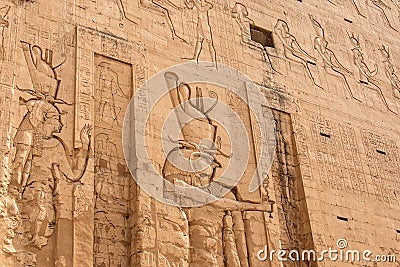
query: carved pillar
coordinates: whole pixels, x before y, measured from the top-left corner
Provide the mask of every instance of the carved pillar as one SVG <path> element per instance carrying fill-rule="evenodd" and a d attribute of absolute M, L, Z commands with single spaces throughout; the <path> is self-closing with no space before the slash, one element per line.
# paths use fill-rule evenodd
<path fill-rule="evenodd" d="M 135 89 L 146 79 L 146 58 L 144 49 L 133 43 L 83 27 L 77 26 L 77 80 L 76 101 L 77 105 L 75 124 L 76 129 L 80 129 L 88 124 L 93 126 L 93 147 L 92 154 L 93 160 L 88 167 L 91 171 L 82 180 L 82 184 L 75 188 L 74 198 L 76 218 L 74 220 L 74 266 L 104 266 L 116 265 L 127 266 L 135 253 L 132 247 L 138 246 L 132 241 L 135 237 L 136 221 L 141 219 L 134 214 L 143 212 L 141 203 L 146 199 L 137 195 L 136 186 L 126 166 L 122 146 L 122 128 L 125 112 Z M 79 132 L 75 131 L 75 138 L 79 137 Z M 145 216 L 144 220 L 152 220 Z"/>
<path fill-rule="evenodd" d="M 78 142 L 80 133 L 79 130 L 85 125 L 93 125 L 94 121 L 94 84 L 93 80 L 94 74 L 93 64 L 94 60 L 94 40 L 98 36 L 93 36 L 88 32 L 83 30 L 78 25 L 76 34 L 77 42 L 76 74 L 75 109 L 75 147 L 79 146 Z M 88 167 L 88 171 L 82 180 L 82 184 L 80 187 L 85 196 L 91 203 L 90 207 L 77 213 L 79 202 L 77 196 L 74 196 L 74 210 L 75 212 L 72 231 L 73 235 L 73 266 L 94 266 L 93 256 L 94 228 L 93 222 L 94 220 L 93 202 L 94 190 L 94 168 L 92 160 Z M 93 148 L 91 151 L 91 158 L 95 157 Z"/>

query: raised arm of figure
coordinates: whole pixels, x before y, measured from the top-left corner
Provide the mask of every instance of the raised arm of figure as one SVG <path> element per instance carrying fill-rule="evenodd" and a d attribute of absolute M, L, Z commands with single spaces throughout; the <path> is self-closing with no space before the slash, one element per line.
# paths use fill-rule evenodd
<path fill-rule="evenodd" d="M 69 151 L 65 143 L 60 138 L 56 138 L 61 142 L 65 153 L 66 158 L 65 162 L 58 162 L 52 164 L 53 172 L 57 177 L 59 173 L 62 173 L 68 181 L 72 182 L 76 182 L 80 180 L 83 176 L 86 170 L 90 154 L 91 136 L 91 126 L 86 125 L 82 128 L 80 136 L 82 144 L 82 148 L 75 149 L 75 150 L 72 156 L 67 152 Z"/>

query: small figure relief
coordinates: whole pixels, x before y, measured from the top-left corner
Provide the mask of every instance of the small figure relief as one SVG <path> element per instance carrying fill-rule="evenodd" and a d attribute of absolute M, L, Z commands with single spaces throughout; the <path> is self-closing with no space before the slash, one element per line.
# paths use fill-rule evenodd
<path fill-rule="evenodd" d="M 99 87 L 96 91 L 98 95 L 99 100 L 98 101 L 97 111 L 99 115 L 99 120 L 111 126 L 120 126 L 119 118 L 122 108 L 117 106 L 118 101 L 119 102 L 117 97 L 121 97 L 129 99 L 129 95 L 125 93 L 120 84 L 119 79 L 117 72 L 113 71 L 109 62 L 102 62 L 97 66 L 99 70 L 98 81 L 97 86 Z"/>
<path fill-rule="evenodd" d="M 144 7 L 157 12 L 164 16 L 170 30 L 173 39 L 177 38 L 178 39 L 185 43 L 187 43 L 188 42 L 177 34 L 173 23 L 171 17 L 170 12 L 165 5 L 166 4 L 170 7 L 180 11 L 184 10 L 183 9 L 172 2 L 168 0 L 161 1 L 159 0 L 140 0 L 140 4 Z"/>
<path fill-rule="evenodd" d="M 361 47 L 359 42 L 359 38 L 353 34 L 349 34 L 350 40 L 353 46 L 352 50 L 354 63 L 357 67 L 359 71 L 360 79 L 360 83 L 365 85 L 372 84 L 381 97 L 383 102 L 387 108 L 389 110 L 395 113 L 390 107 L 387 102 L 385 97 L 380 87 L 379 83 L 375 77 L 378 72 L 378 65 L 375 63 L 373 70 L 370 70 L 364 60 L 364 55 L 362 51 L 361 52 Z"/>
<path fill-rule="evenodd" d="M 212 29 L 210 23 L 209 15 L 209 11 L 213 8 L 213 5 L 209 2 L 205 0 L 183 0 L 187 8 L 195 10 L 197 19 L 196 24 L 196 36 L 197 36 L 194 54 L 192 58 L 186 58 L 186 59 L 198 61 L 201 53 L 203 49 L 203 42 L 206 41 L 212 62 L 217 63 L 216 58 L 216 51 L 213 42 Z"/>
<path fill-rule="evenodd" d="M 395 98 L 400 99 L 400 80 L 395 71 L 394 66 L 392 62 L 391 57 L 389 50 L 389 48 L 382 45 L 381 49 L 380 47 L 379 49 L 384 59 L 383 62 L 385 66 L 385 72 L 387 77 L 390 81 L 392 86 L 393 94 Z"/>
<path fill-rule="evenodd" d="M 16 251 L 13 244 L 13 239 L 15 235 L 14 231 L 18 226 L 20 222 L 20 216 L 18 207 L 14 199 L 8 196 L 7 193 L 8 183 L 3 179 L 0 183 L 0 226 L 4 225 L 6 229 L 1 229 L 1 233 L 0 235 L 2 239 L 3 244 L 2 245 L 2 251 L 6 253 L 15 253 Z"/>
<path fill-rule="evenodd" d="M 9 27 L 9 22 L 6 18 L 6 17 L 8 14 L 11 7 L 12 6 L 7 5 L 5 6 L 0 8 L 0 61 L 6 58 L 5 49 L 4 32 L 6 30 L 4 29 Z"/>
<path fill-rule="evenodd" d="M 250 25 L 254 25 L 255 24 L 253 20 L 252 19 L 248 17 L 249 13 L 247 9 L 243 4 L 239 3 L 235 3 L 234 7 L 232 8 L 231 13 L 232 17 L 235 19 L 239 26 L 241 31 L 241 35 L 243 43 L 244 43 L 260 48 L 260 44 L 257 43 L 251 40 Z"/>
<path fill-rule="evenodd" d="M 324 88 L 317 84 L 310 69 L 309 64 L 315 65 L 316 59 L 305 51 L 301 47 L 294 36 L 290 32 L 288 24 L 284 21 L 279 18 L 274 28 L 275 33 L 281 41 L 283 45 L 284 49 L 284 56 L 288 59 L 299 63 L 303 65 L 310 79 L 312 80 L 313 84 L 322 89 Z"/>
<path fill-rule="evenodd" d="M 74 206 L 74 210 L 73 212 L 74 218 L 78 218 L 80 215 L 89 210 L 89 208 L 92 204 L 92 201 L 86 195 L 84 190 L 83 190 L 81 185 L 77 185 L 74 192 L 75 201 Z"/>
<path fill-rule="evenodd" d="M 23 42 L 23 49 L 33 84 L 33 89 L 19 89 L 30 94 L 32 98 L 28 99 L 20 98 L 22 104 L 26 106 L 27 112 L 18 127 L 14 138 L 15 154 L 13 165 L 13 171 L 9 190 L 17 200 L 22 219 L 18 234 L 21 245 L 41 248 L 47 244 L 48 238 L 52 235 L 56 223 L 54 203 L 53 199 L 57 194 L 57 183 L 62 179 L 71 182 L 78 182 L 83 177 L 88 163 L 91 133 L 91 127 L 87 125 L 82 128 L 80 134 L 81 148 L 69 150 L 64 140 L 57 136 L 63 128 L 61 117 L 62 113 L 56 104 L 63 104 L 67 102 L 57 98 L 59 80 L 56 79 L 54 69 L 50 65 L 52 53 L 47 53 L 46 61 L 43 57 L 41 48 Z"/>
<path fill-rule="evenodd" d="M 356 99 L 356 100 L 360 101 L 353 93 L 346 78 L 346 75 L 353 75 L 353 73 L 343 66 L 339 61 L 332 50 L 328 48 L 328 43 L 326 39 L 324 30 L 319 22 L 310 14 L 310 18 L 317 35 L 314 40 L 314 48 L 322 58 L 325 71 L 339 77 L 343 79 L 346 88 L 350 94 L 352 98 Z"/>
<path fill-rule="evenodd" d="M 249 13 L 247 9 L 243 4 L 239 3 L 235 3 L 234 7 L 232 8 L 231 13 L 232 16 L 238 24 L 240 28 L 241 32 L 241 39 L 244 44 L 247 44 L 251 46 L 261 50 L 263 58 L 264 58 L 265 62 L 269 62 L 268 63 L 273 72 L 277 72 L 279 73 L 274 67 L 271 60 L 267 50 L 264 46 L 259 43 L 255 42 L 251 39 L 250 25 L 254 25 L 255 24 L 253 20 L 252 19 L 248 17 Z"/>
<path fill-rule="evenodd" d="M 370 83 L 376 86 L 377 87 L 379 87 L 378 82 L 374 77 L 377 75 L 378 71 L 378 66 L 375 62 L 374 69 L 370 70 L 364 60 L 364 56 L 361 50 L 361 47 L 359 42 L 358 37 L 353 34 L 349 34 L 350 42 L 351 42 L 353 46 L 352 50 L 353 54 L 354 63 L 357 67 L 359 69 L 360 81 L 360 82 L 365 83 Z"/>
<path fill-rule="evenodd" d="M 37 261 L 37 255 L 34 253 L 27 251 L 18 251 L 16 255 L 16 263 L 17 261 L 16 267 L 36 267 Z"/>
<path fill-rule="evenodd" d="M 384 20 L 384 21 L 387 26 L 395 31 L 397 31 L 398 30 L 394 28 L 390 22 L 385 10 L 387 10 L 385 9 L 391 10 L 391 7 L 386 4 L 381 0 L 370 0 L 371 4 L 372 2 L 372 7 L 374 7 L 380 14 Z"/>
<path fill-rule="evenodd" d="M 179 77 L 174 73 L 169 72 L 164 75 L 170 88 L 175 88 L 170 91 L 172 106 L 176 108 L 176 113 L 179 124 L 184 126 L 180 129 L 184 140 L 179 140 L 179 147 L 172 149 L 168 154 L 162 171 L 163 177 L 173 185 L 185 187 L 196 187 L 218 196 L 221 190 L 228 192 L 224 197 L 204 206 L 193 208 L 186 208 L 185 212 L 188 219 L 190 244 L 190 265 L 197 266 L 223 266 L 225 257 L 227 266 L 249 266 L 249 259 L 247 255 L 247 248 L 252 244 L 246 244 L 244 220 L 241 211 L 258 211 L 271 213 L 273 204 L 270 200 L 256 203 L 241 202 L 235 193 L 236 189 L 219 182 L 216 173 L 217 168 L 223 168 L 217 157 L 223 157 L 227 158 L 232 156 L 221 151 L 217 135 L 218 128 L 208 114 L 216 105 L 205 108 L 202 99 L 202 93 L 200 88 L 193 89 L 187 84 L 179 83 Z M 173 197 L 175 187 L 166 182 L 164 186 L 164 195 Z M 185 116 L 179 114 L 187 114 L 193 119 L 186 123 L 181 118 Z M 210 91 L 210 97 L 217 100 L 217 95 Z M 217 249 L 221 247 L 224 247 L 222 255 Z M 211 144 L 205 140 L 212 140 Z M 183 155 L 186 161 L 181 160 Z M 213 182 L 218 184 L 213 187 Z M 240 261 L 241 265 L 237 265 Z"/>

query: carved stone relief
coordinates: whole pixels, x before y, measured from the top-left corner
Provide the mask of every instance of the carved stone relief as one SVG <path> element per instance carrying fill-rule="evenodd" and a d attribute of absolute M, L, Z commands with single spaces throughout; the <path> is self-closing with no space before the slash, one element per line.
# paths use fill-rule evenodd
<path fill-rule="evenodd" d="M 379 88 L 377 80 L 374 78 L 378 72 L 378 67 L 376 63 L 375 62 L 374 69 L 370 70 L 364 60 L 364 56 L 361 50 L 361 47 L 359 42 L 359 38 L 353 34 L 349 34 L 349 37 L 351 42 L 353 46 L 352 50 L 354 63 L 358 69 L 359 70 L 360 80 L 361 81 L 365 83 L 369 82 L 373 84 L 377 87 Z"/>
<path fill-rule="evenodd" d="M 154 0 L 140 0 L 140 4 L 145 8 L 152 10 L 164 16 L 171 33 L 173 39 L 176 38 L 180 40 L 185 43 L 187 43 L 186 40 L 181 37 L 177 34 L 173 23 L 172 20 L 170 12 L 167 7 L 167 6 L 177 10 L 181 11 L 184 9 L 167 0 L 164 2 L 162 2 Z"/>
<path fill-rule="evenodd" d="M 256 51 L 249 58 L 231 57 L 236 51 L 221 51 L 218 56 L 250 75 L 255 54 L 260 52 L 272 71 L 276 72 L 265 47 L 251 40 L 250 26 L 255 24 L 252 19 L 265 19 L 263 25 L 274 25 L 274 33 L 283 45 L 283 59 L 314 85 L 317 93 L 301 94 L 293 84 L 283 83 L 281 88 L 268 89 L 277 94 L 305 97 L 307 101 L 317 103 L 308 120 L 275 109 L 277 152 L 272 171 L 260 175 L 268 178 L 254 195 L 244 193 L 247 189 L 245 182 L 233 187 L 221 184 L 230 193 L 210 205 L 193 208 L 182 208 L 160 204 L 139 189 L 128 171 L 122 151 L 122 128 L 125 111 L 133 93 L 147 78 L 147 52 L 144 46 L 151 47 L 151 60 L 155 70 L 179 60 L 182 43 L 158 39 L 149 32 L 140 32 L 146 26 L 138 15 L 127 12 L 128 0 L 113 0 L 113 10 L 120 13 L 120 25 L 94 22 L 94 15 L 112 20 L 100 13 L 98 8 L 86 9 L 78 6 L 78 1 L 67 1 L 62 5 L 65 10 L 51 9 L 48 15 L 44 2 L 15 2 L 18 15 L 13 16 L 14 6 L 0 5 L 0 90 L 0 104 L 15 110 L 0 110 L 0 125 L 2 141 L 12 143 L 11 164 L 1 162 L 5 175 L 0 170 L 0 266 L 15 266 L 1 261 L 10 258 L 16 266 L 156 266 L 160 267 L 217 266 L 279 266 L 278 262 L 262 263 L 255 256 L 267 243 L 270 249 L 313 249 L 315 245 L 327 246 L 328 237 L 311 227 L 309 215 L 314 220 L 321 215 L 313 206 L 319 195 L 313 192 L 309 200 L 302 188 L 308 186 L 309 191 L 322 188 L 339 196 L 354 195 L 375 200 L 380 204 L 399 205 L 399 187 L 395 178 L 400 176 L 397 133 L 384 135 L 370 129 L 363 114 L 344 112 L 349 124 L 337 119 L 343 112 L 329 118 L 317 114 L 326 103 L 318 99 L 325 85 L 315 73 L 323 63 L 325 72 L 334 75 L 327 82 L 339 81 L 352 98 L 361 101 L 350 84 L 350 75 L 360 81 L 359 87 L 376 91 L 386 108 L 372 119 L 384 122 L 386 115 L 396 121 L 392 99 L 400 100 L 400 83 L 395 62 L 396 52 L 388 49 L 396 45 L 383 37 L 381 51 L 383 66 L 371 62 L 361 39 L 353 34 L 349 38 L 353 46 L 346 55 L 353 59 L 354 73 L 346 67 L 345 58 L 334 45 L 341 43 L 342 31 L 326 36 L 334 22 L 321 23 L 310 16 L 316 35 L 313 45 L 315 51 L 307 52 L 308 31 L 298 31 L 309 22 L 307 15 L 295 19 L 290 13 L 296 8 L 282 2 L 276 6 L 271 2 L 249 1 L 244 4 L 222 1 L 192 0 L 176 1 L 140 0 L 131 8 L 164 17 L 165 24 L 159 23 L 172 37 L 190 45 L 183 38 L 193 37 L 193 60 L 207 59 L 217 64 L 215 44 L 232 46 L 229 38 L 238 30 L 244 47 L 251 47 Z M 231 155 L 224 128 L 207 115 L 215 108 L 202 102 L 202 96 L 217 101 L 222 100 L 243 118 L 250 137 L 250 169 L 257 165 L 258 150 L 264 141 L 245 102 L 234 93 L 199 84 L 174 83 L 178 86 L 166 96 L 168 103 L 163 109 L 181 108 L 186 114 L 201 114 L 181 128 L 180 139 L 172 140 L 176 146 L 166 155 L 157 155 L 157 169 L 172 185 L 209 189 L 210 194 L 219 195 L 215 188 L 207 188 L 227 165 Z M 388 3 L 372 0 L 368 4 L 381 15 L 386 26 L 395 30 Z M 144 89 L 135 103 L 135 112 L 148 112 L 150 98 Z M 159 142 L 158 121 L 151 118 L 145 133 L 153 142 Z M 47 29 L 56 26 L 56 22 L 78 29 L 67 38 L 58 32 Z M 189 171 L 178 170 L 172 163 L 181 154 L 189 161 Z M 137 25 L 138 39 L 132 42 L 132 33 L 120 26 L 124 22 Z M 352 0 L 351 3 L 362 18 L 366 10 L 359 0 Z M 181 35 L 173 13 L 180 13 L 182 20 L 185 36 Z M 281 109 L 288 103 L 288 99 L 279 98 L 271 100 Z M 225 18 L 215 25 L 209 15 L 215 13 Z M 15 31 L 18 42 L 18 52 L 9 43 Z M 157 188 L 158 193 L 168 195 L 174 187 Z M 147 143 L 153 154 L 161 154 L 155 143 Z M 158 49 L 172 44 L 173 55 Z M 368 109 L 357 104 L 357 113 L 367 113 Z M 76 26 L 75 22 L 87 24 L 100 30 Z M 383 69 L 386 73 L 387 87 L 379 76 Z M 7 105 L 7 101 L 19 98 L 20 104 Z M 274 10 L 257 10 L 261 6 L 275 6 Z M 63 46 L 70 46 L 67 55 L 61 56 Z M 335 5 L 343 4 L 342 0 L 327 0 Z M 77 16 L 70 10 L 79 8 L 82 16 Z M 210 165 L 200 172 L 195 165 Z M 139 166 L 138 171 L 146 172 L 148 166 Z M 340 108 L 339 104 L 328 109 L 332 112 Z M 311 128 L 309 141 L 306 135 L 307 127 Z M 179 80 L 178 74 L 174 73 L 169 78 Z M 399 0 L 391 0 L 400 10 Z M 58 21 L 58 11 L 66 16 Z M 298 266 L 293 261 L 283 266 Z M 206 137 L 211 143 L 199 142 Z M 283 11 L 286 21 L 276 18 L 282 16 Z M 190 23 L 196 26 L 193 35 Z M 29 80 L 22 87 L 21 79 Z M 273 199 L 277 210 L 272 212 Z M 353 126 L 353 121 L 363 126 Z M 69 66 L 76 64 L 76 71 Z"/>
<path fill-rule="evenodd" d="M 9 26 L 9 22 L 6 18 L 10 10 L 11 6 L 7 5 L 5 6 L 0 8 L 0 60 L 4 60 L 6 55 L 5 54 L 5 39 L 4 34 L 5 28 L 8 28 Z"/>
<path fill-rule="evenodd" d="M 284 52 L 285 57 L 290 60 L 297 62 L 303 65 L 310 79 L 312 80 L 313 84 L 322 89 L 322 87 L 317 84 L 310 69 L 309 64 L 315 64 L 316 60 L 313 56 L 309 55 L 306 51 L 302 49 L 300 45 L 295 38 L 290 32 L 288 24 L 284 21 L 279 18 L 274 28 L 275 33 L 283 44 Z"/>
<path fill-rule="evenodd" d="M 314 144 L 314 150 L 320 171 L 320 182 L 323 188 L 328 188 L 340 191 L 353 193 L 367 197 L 371 197 L 379 201 L 390 203 L 398 203 L 399 199 L 398 196 L 399 189 L 393 178 L 398 176 L 398 151 L 395 141 L 387 137 L 378 135 L 370 131 L 353 127 L 312 113 L 310 119 L 311 123 L 312 137 Z M 360 144 L 358 136 L 361 135 L 364 150 L 359 149 Z"/>
<path fill-rule="evenodd" d="M 210 54 L 210 60 L 216 64 L 216 56 L 217 56 L 214 44 L 212 30 L 210 22 L 209 13 L 213 8 L 213 4 L 205 0 L 183 0 L 187 8 L 194 10 L 196 18 L 196 45 L 195 45 L 193 57 L 187 58 L 188 59 L 198 61 L 200 56 L 203 49 L 203 44 L 205 40 L 208 45 L 208 49 Z"/>
<path fill-rule="evenodd" d="M 125 163 L 122 151 L 122 123 L 124 114 L 129 102 L 133 87 L 132 66 L 97 54 L 94 58 L 95 68 L 95 106 L 96 110 L 94 118 L 95 122 L 94 127 L 95 134 L 94 141 L 94 166 L 95 170 L 94 181 L 94 259 L 94 266 L 128 266 L 130 251 L 130 230 L 128 217 L 132 214 L 129 207 L 132 180 Z"/>
<path fill-rule="evenodd" d="M 359 71 L 359 75 L 360 83 L 364 84 L 368 84 L 368 83 L 372 84 L 379 93 L 383 102 L 387 109 L 397 114 L 396 110 L 393 109 L 389 106 L 387 101 L 378 81 L 375 77 L 378 72 L 378 66 L 375 62 L 374 70 L 370 70 L 370 69 L 365 62 L 364 57 L 364 53 L 361 51 L 361 47 L 359 42 L 359 38 L 353 34 L 349 34 L 350 40 L 353 46 L 352 50 L 353 54 L 353 61 L 355 65 Z"/>
<path fill-rule="evenodd" d="M 266 199 L 260 203 L 253 203 L 242 201 L 236 193 L 237 189 L 231 188 L 227 185 L 218 184 L 225 187 L 230 192 L 221 199 L 202 207 L 188 208 L 183 209 L 188 220 L 190 249 L 189 260 L 189 266 L 221 266 L 225 263 L 229 266 L 249 266 L 255 262 L 253 255 L 248 256 L 248 251 L 253 252 L 259 243 L 255 240 L 254 234 L 258 231 L 263 231 L 265 236 L 265 228 L 259 229 L 259 213 L 271 213 L 272 202 Z M 201 87 L 178 82 L 179 78 L 176 73 L 166 73 L 166 81 L 179 86 L 170 91 L 172 106 L 179 110 L 175 113 L 179 122 L 184 114 L 202 114 L 201 117 L 195 117 L 183 126 L 181 132 L 183 139 L 178 142 L 178 146 L 169 152 L 164 165 L 162 173 L 165 179 L 172 184 L 167 183 L 164 188 L 164 195 L 174 191 L 173 185 L 184 186 L 193 186 L 207 190 L 212 194 L 219 193 L 213 191 L 212 182 L 217 179 L 215 175 L 218 168 L 223 168 L 222 159 L 231 157 L 217 145 L 222 141 L 218 139 L 219 127 L 207 115 L 214 107 L 213 105 L 206 107 L 202 100 L 202 95 L 207 95 Z M 193 162 L 192 169 L 188 168 L 180 169 L 176 167 L 178 155 L 183 155 L 189 162 Z M 217 101 L 220 94 L 208 89 L 208 95 Z M 208 168 L 203 169 L 196 165 L 202 162 L 207 163 Z M 208 139 L 214 141 L 209 145 L 199 141 Z M 246 237 L 246 231 L 250 232 Z"/>
<path fill-rule="evenodd" d="M 259 43 L 255 42 L 251 39 L 250 26 L 255 24 L 253 20 L 249 17 L 249 13 L 246 6 L 240 3 L 235 3 L 231 11 L 231 14 L 239 26 L 241 35 L 241 39 L 243 43 L 260 50 L 264 59 L 269 65 L 272 71 L 279 73 L 274 67 L 271 60 L 266 47 L 265 47 Z"/>
<path fill-rule="evenodd" d="M 111 89 L 104 97 L 113 95 L 118 98 L 123 94 L 128 95 L 130 91 L 121 91 L 120 86 L 120 82 L 121 76 L 115 76 L 115 71 L 107 69 L 107 63 L 101 65 L 96 70 L 102 70 L 100 74 L 95 75 L 92 67 L 94 63 L 94 53 L 117 59 L 124 62 L 132 62 L 134 75 L 132 85 L 136 88 L 142 84 L 145 80 L 147 66 L 145 56 L 146 52 L 144 48 L 136 44 L 124 41 L 114 37 L 102 34 L 94 30 L 87 28 L 78 26 L 77 37 L 78 44 L 77 81 L 77 92 L 76 97 L 77 101 L 76 110 L 76 128 L 79 128 L 94 121 L 94 116 L 93 112 L 100 108 L 113 115 L 103 117 L 109 122 L 116 123 L 115 119 L 118 119 L 121 124 L 124 113 L 116 107 L 114 115 L 112 99 L 104 99 L 101 106 L 99 102 L 95 107 L 91 96 L 95 96 L 94 91 L 94 84 L 101 81 L 101 87 Z M 101 95 L 101 90 L 96 92 L 97 97 Z M 119 112 L 119 117 L 115 118 L 116 112 Z M 76 132 L 74 136 L 78 137 L 80 133 Z"/>
<path fill-rule="evenodd" d="M 361 152 L 358 148 L 355 129 L 353 127 L 313 114 L 310 117 L 312 138 L 314 142 L 314 147 L 319 168 L 320 182 L 323 187 L 341 191 L 355 193 L 363 195 L 368 195 L 367 184 L 362 163 Z"/>
<path fill-rule="evenodd" d="M 64 200 L 64 194 L 59 194 L 60 184 L 80 182 L 87 168 L 91 143 L 91 126 L 85 125 L 80 132 L 81 147 L 71 150 L 67 147 L 67 143 L 58 135 L 62 133 L 64 125 L 61 118 L 65 113 L 61 108 L 71 105 L 58 97 L 59 85 L 61 81 L 57 79 L 56 66 L 53 65 L 53 52 L 48 49 L 44 50 L 39 46 L 21 42 L 22 48 L 32 82 L 33 87 L 28 89 L 18 88 L 21 94 L 20 101 L 27 111 L 19 125 L 13 140 L 15 154 L 12 166 L 12 173 L 8 193 L 16 202 L 14 214 L 19 210 L 21 218 L 15 231 L 18 242 L 17 247 L 18 255 L 26 255 L 15 258 L 23 266 L 33 266 L 36 261 L 43 262 L 43 257 L 40 250 L 47 245 L 57 226 L 58 218 L 56 206 L 61 207 Z M 16 227 L 16 223 L 11 223 L 7 241 L 11 246 L 12 230 Z M 29 254 L 22 254 L 22 250 Z"/>
<path fill-rule="evenodd" d="M 390 10 L 391 9 L 384 1 L 380 0 L 370 0 L 371 3 L 373 8 L 378 11 L 382 18 L 383 18 L 385 25 L 397 32 L 397 29 L 394 28 L 389 20 L 389 19 L 386 13 L 386 10 Z"/>
<path fill-rule="evenodd" d="M 381 53 L 383 58 L 383 62 L 385 66 L 385 73 L 387 77 L 390 81 L 392 86 L 393 96 L 398 99 L 400 99 L 400 80 L 396 73 L 389 50 L 389 47 L 385 47 L 383 44 L 379 49 Z"/>
<path fill-rule="evenodd" d="M 323 64 L 325 71 L 332 74 L 340 77 L 343 81 L 347 90 L 353 99 L 359 100 L 353 92 L 349 85 L 346 75 L 353 75 L 353 73 L 343 66 L 337 58 L 332 50 L 328 48 L 328 43 L 325 37 L 325 32 L 321 25 L 318 21 L 314 19 L 314 17 L 310 15 L 311 20 L 314 28 L 317 35 L 314 40 L 314 48 L 318 53 L 323 60 Z"/>
<path fill-rule="evenodd" d="M 369 193 L 373 197 L 380 201 L 397 205 L 400 200 L 399 195 L 400 189 L 395 177 L 399 177 L 399 150 L 396 144 L 396 141 L 386 136 L 378 134 L 366 129 L 362 129 L 361 132 L 362 140 L 365 150 L 371 180 L 370 182 L 373 188 Z"/>
<path fill-rule="evenodd" d="M 96 66 L 99 70 L 98 78 L 98 91 L 97 89 L 99 99 L 98 102 L 98 106 L 96 110 L 100 117 L 99 120 L 112 126 L 120 126 L 121 124 L 119 117 L 121 117 L 121 108 L 118 107 L 116 101 L 118 96 L 121 96 L 129 100 L 129 95 L 126 94 L 121 87 L 118 76 L 117 72 L 113 71 L 110 66 L 110 62 L 105 61 L 100 63 Z"/>
<path fill-rule="evenodd" d="M 134 43 L 90 29 L 78 26 L 77 35 L 77 51 L 78 55 L 77 64 L 77 100 L 80 104 L 76 110 L 76 125 L 78 126 L 91 121 L 94 125 L 93 176 L 80 187 L 75 189 L 76 203 L 75 213 L 86 218 L 82 221 L 77 221 L 75 231 L 82 234 L 74 238 L 78 240 L 92 238 L 92 247 L 85 247 L 86 240 L 78 243 L 82 245 L 82 253 L 93 256 L 85 259 L 85 263 L 89 266 L 128 266 L 134 263 L 136 258 L 130 256 L 135 254 L 138 245 L 134 241 L 137 222 L 140 218 L 134 213 L 137 205 L 141 206 L 142 200 L 138 201 L 133 180 L 127 168 L 123 154 L 122 143 L 122 126 L 126 109 L 135 88 L 139 87 L 146 79 L 146 52 L 144 48 Z M 84 231 L 87 226 L 87 221 L 92 221 L 92 236 L 90 231 Z M 146 96 L 143 96 L 143 103 L 139 103 L 140 108 L 146 108 Z M 75 260 L 78 265 L 80 260 L 79 255 Z"/>

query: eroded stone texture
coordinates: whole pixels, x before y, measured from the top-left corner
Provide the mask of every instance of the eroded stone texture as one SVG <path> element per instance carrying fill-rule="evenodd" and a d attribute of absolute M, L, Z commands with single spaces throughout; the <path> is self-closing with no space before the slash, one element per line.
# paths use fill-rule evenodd
<path fill-rule="evenodd" d="M 295 262 L 261 261 L 256 257 L 260 249 L 317 250 L 336 248 L 338 239 L 346 238 L 350 249 L 371 250 L 375 254 L 396 255 L 400 259 L 399 208 L 399 109 L 400 101 L 399 60 L 400 2 L 396 0 L 347 1 L 335 0 L 284 1 L 178 0 L 165 1 L 147 0 L 58 0 L 0 0 L 0 266 L 100 266 L 153 266 L 164 267 L 215 266 L 299 266 Z M 141 163 L 144 157 L 149 158 L 156 171 L 169 182 L 154 190 L 166 197 L 180 197 L 173 193 L 177 186 L 205 187 L 216 196 L 219 192 L 208 185 L 219 177 L 228 166 L 232 156 L 232 148 L 244 140 L 233 140 L 217 119 L 229 121 L 228 113 L 220 113 L 215 119 L 208 116 L 214 106 L 200 101 L 201 96 L 223 102 L 238 115 L 248 134 L 248 165 L 239 184 L 221 183 L 218 189 L 228 193 L 214 203 L 199 207 L 187 207 L 198 199 L 187 199 L 181 207 L 161 203 L 144 192 L 135 182 L 132 175 L 149 173 L 150 167 Z M 147 121 L 146 130 L 122 137 L 124 116 L 132 96 L 149 77 L 176 63 L 207 61 L 211 70 L 225 63 L 250 77 L 267 100 L 267 105 L 261 106 L 246 83 L 235 88 L 246 95 L 245 99 L 219 85 L 177 83 L 183 73 L 168 73 L 163 80 L 172 90 L 158 101 L 157 108 L 150 106 L 153 87 L 140 92 L 131 114 L 136 120 Z M 247 190 L 260 159 L 261 147 L 265 144 L 260 129 L 263 125 L 247 107 L 246 100 L 262 111 L 272 110 L 275 130 L 276 150 L 271 170 L 257 175 L 265 179 L 261 187 L 252 193 Z M 188 123 L 182 123 L 174 149 L 163 151 L 161 129 L 169 113 L 178 106 L 187 114 L 201 114 Z M 134 148 L 137 135 L 145 135 L 147 155 L 139 151 L 124 158 L 122 139 L 130 137 Z M 181 155 L 208 167 L 198 171 L 181 170 L 171 163 Z M 344 262 L 301 262 L 300 266 L 350 266 Z M 373 267 L 375 263 L 361 262 L 352 265 Z M 135 168 L 129 172 L 127 162 L 136 162 Z M 200 142 L 206 137 L 215 144 Z"/>
<path fill-rule="evenodd" d="M 129 262 L 130 248 L 130 235 L 129 218 L 132 214 L 129 209 L 129 201 L 131 197 L 131 186 L 132 180 L 125 164 L 122 151 L 121 128 L 124 113 L 131 94 L 132 82 L 132 69 L 130 65 L 121 63 L 101 56 L 95 55 L 94 63 L 96 67 L 95 74 L 95 135 L 94 139 L 95 167 L 94 185 L 95 189 L 94 210 L 94 248 L 95 266 L 102 266 L 109 264 L 113 266 L 127 266 Z"/>

